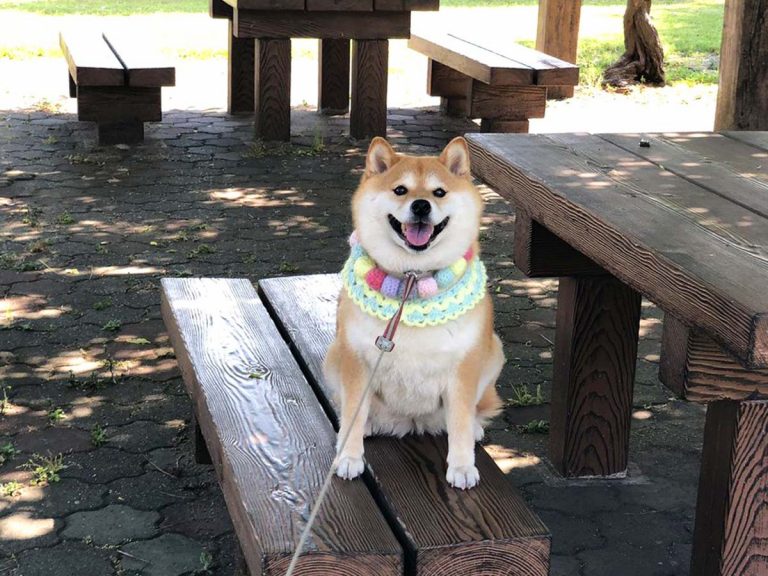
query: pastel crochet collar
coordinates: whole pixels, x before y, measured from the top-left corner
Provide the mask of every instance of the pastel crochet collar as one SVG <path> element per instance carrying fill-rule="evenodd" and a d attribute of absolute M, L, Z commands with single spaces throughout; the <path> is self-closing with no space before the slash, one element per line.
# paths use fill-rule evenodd
<path fill-rule="evenodd" d="M 448 267 L 423 276 L 418 280 L 416 289 L 405 304 L 401 321 L 406 325 L 415 327 L 436 326 L 457 318 L 474 308 L 486 293 L 486 272 L 483 263 L 470 248 L 464 256 Z M 350 237 L 351 253 L 342 271 L 342 280 L 348 295 L 363 311 L 386 322 L 398 310 L 405 280 L 388 274 L 378 267 L 359 243 L 355 232 Z"/>

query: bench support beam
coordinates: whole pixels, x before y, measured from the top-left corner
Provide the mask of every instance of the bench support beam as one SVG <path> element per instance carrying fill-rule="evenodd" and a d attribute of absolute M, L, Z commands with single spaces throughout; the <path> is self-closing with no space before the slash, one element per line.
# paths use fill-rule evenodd
<path fill-rule="evenodd" d="M 239 38 L 234 36 L 232 19 L 229 24 L 228 69 L 228 113 L 233 114 L 252 114 L 255 109 L 255 40 L 251 38 Z"/>
<path fill-rule="evenodd" d="M 291 40 L 286 38 L 278 39 L 256 39 L 256 51 L 255 106 L 256 112 L 255 127 L 256 135 L 267 141 L 290 141 L 290 85 L 291 63 Z"/>
<path fill-rule="evenodd" d="M 768 470 L 768 400 L 739 401 L 723 400 L 710 403 L 707 412 L 696 515 L 691 573 L 700 576 L 733 576 L 747 574 L 761 574 L 765 571 L 768 554 L 768 522 L 765 517 L 768 504 L 764 483 Z"/>
<path fill-rule="evenodd" d="M 343 115 L 349 111 L 350 85 L 350 41 L 346 39 L 321 39 L 319 43 L 318 66 L 318 110 L 321 114 L 330 115 Z"/>
<path fill-rule="evenodd" d="M 639 294 L 613 277 L 565 277 L 560 279 L 557 316 L 550 432 L 550 456 L 555 467 L 565 476 L 603 476 L 622 475 L 626 472 L 632 400 L 638 338 L 641 298 Z"/>
<path fill-rule="evenodd" d="M 576 63 L 581 5 L 581 0 L 539 0 L 537 33 L 535 46 L 537 50 L 571 63 Z M 560 99 L 572 97 L 574 93 L 574 85 L 550 86 L 547 95 L 548 99 Z"/>
<path fill-rule="evenodd" d="M 353 138 L 366 138 L 386 135 L 386 123 L 387 105 L 386 98 L 387 88 L 388 40 L 352 40 L 352 85 L 350 123 L 350 133 Z"/>

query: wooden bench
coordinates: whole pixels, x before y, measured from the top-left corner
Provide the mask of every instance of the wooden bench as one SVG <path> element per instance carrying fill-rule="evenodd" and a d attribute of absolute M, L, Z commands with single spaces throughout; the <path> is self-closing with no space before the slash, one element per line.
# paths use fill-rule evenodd
<path fill-rule="evenodd" d="M 481 130 L 487 132 L 528 132 L 530 118 L 544 118 L 547 98 L 547 87 L 572 86 L 578 84 L 579 70 L 577 66 L 502 38 L 465 32 L 421 31 L 411 34 L 408 46 L 429 58 L 427 90 L 430 95 L 441 97 L 441 110 L 448 115 L 481 119 Z"/>
<path fill-rule="evenodd" d="M 558 470 L 570 476 L 623 474 L 626 469 L 642 294 L 665 311 L 660 378 L 683 396 L 708 403 L 698 490 L 691 573 L 697 576 L 726 576 L 764 573 L 768 551 L 765 538 L 768 472 L 768 291 L 768 172 L 764 169 L 768 149 L 768 133 L 630 134 L 468 135 L 474 171 L 516 206 L 514 261 L 531 277 L 560 276 L 550 426 L 550 455 Z"/>
<path fill-rule="evenodd" d="M 164 279 L 162 283 L 162 311 L 205 443 L 213 461 L 249 571 L 254 575 L 283 573 L 334 455 L 336 411 L 325 390 L 320 367 L 326 350 L 333 337 L 336 299 L 341 283 L 336 275 L 273 279 L 260 282 L 258 295 L 248 280 L 198 279 Z M 413 435 L 401 440 L 385 437 L 367 439 L 365 480 L 347 481 L 335 478 L 299 565 L 302 573 L 365 575 L 371 576 L 431 574 L 436 576 L 462 574 L 546 576 L 549 564 L 550 535 L 481 446 L 477 446 L 477 464 L 481 474 L 481 484 L 471 491 L 452 490 L 445 481 L 446 438 Z"/>
<path fill-rule="evenodd" d="M 136 36 L 90 33 L 66 34 L 60 33 L 60 45 L 68 64 L 70 97 L 77 97 L 78 120 L 98 123 L 98 144 L 132 143 L 144 141 L 144 121 L 161 121 L 161 87 L 175 85 L 175 68 L 167 64 L 159 63 L 157 57 L 148 53 L 139 46 L 140 39 Z"/>

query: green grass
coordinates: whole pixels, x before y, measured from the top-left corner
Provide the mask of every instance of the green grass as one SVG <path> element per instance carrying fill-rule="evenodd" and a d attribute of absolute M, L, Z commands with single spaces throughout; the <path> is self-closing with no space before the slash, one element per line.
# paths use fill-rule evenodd
<path fill-rule="evenodd" d="M 158 13 L 203 13 L 208 11 L 208 0 L 157 0 L 153 1 L 139 0 L 21 0 L 0 0 L 0 9 L 10 9 L 48 15 L 86 14 L 101 15 L 124 15 Z"/>

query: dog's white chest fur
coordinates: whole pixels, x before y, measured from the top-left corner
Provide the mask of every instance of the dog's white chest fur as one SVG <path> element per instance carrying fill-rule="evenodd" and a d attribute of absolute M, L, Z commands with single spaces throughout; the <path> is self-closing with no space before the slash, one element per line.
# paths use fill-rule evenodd
<path fill-rule="evenodd" d="M 392 352 L 385 353 L 373 382 L 374 395 L 369 418 L 369 434 L 380 433 L 402 435 L 412 431 L 439 433 L 445 429 L 445 418 L 441 400 L 447 387 L 456 384 L 458 366 L 480 337 L 482 323 L 478 321 L 479 306 L 456 320 L 438 326 L 418 328 L 409 327 L 401 323 L 394 337 L 395 347 Z M 385 323 L 354 307 L 353 317 L 347 323 L 348 345 L 372 370 L 380 353 L 374 344 L 377 337 L 384 331 Z"/>

